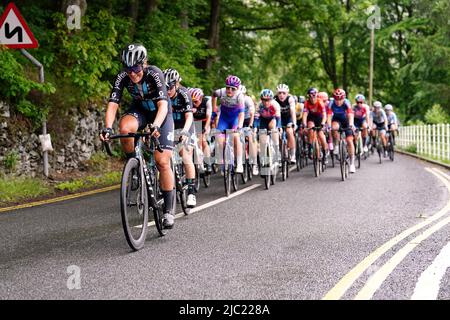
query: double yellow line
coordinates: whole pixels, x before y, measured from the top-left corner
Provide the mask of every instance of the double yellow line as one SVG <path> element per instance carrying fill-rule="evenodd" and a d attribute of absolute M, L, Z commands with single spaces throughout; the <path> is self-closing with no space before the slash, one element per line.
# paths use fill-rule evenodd
<path fill-rule="evenodd" d="M 435 214 L 422 222 L 404 231 L 378 248 L 357 265 L 340 280 L 322 299 L 325 300 L 336 300 L 341 299 L 346 292 L 361 275 L 379 258 L 394 246 L 415 232 L 429 225 L 442 217 L 450 211 L 450 199 L 445 207 Z M 367 300 L 372 298 L 374 294 L 385 280 L 402 260 L 419 244 L 440 229 L 450 223 L 450 217 L 447 217 L 426 230 L 418 236 L 411 240 L 370 277 L 363 287 L 354 298 L 358 300 Z M 450 176 L 435 168 L 424 168 L 435 176 L 444 183 L 450 193 Z"/>
<path fill-rule="evenodd" d="M 56 198 L 39 201 L 32 202 L 21 205 L 12 206 L 3 208 L 0 208 L 0 213 L 14 210 L 33 207 L 41 205 L 49 204 L 53 203 L 81 197 L 95 194 L 113 190 L 121 188 L 120 187 L 120 185 L 115 185 L 113 186 L 107 187 L 90 191 L 88 191 L 76 194 L 58 197 Z"/>

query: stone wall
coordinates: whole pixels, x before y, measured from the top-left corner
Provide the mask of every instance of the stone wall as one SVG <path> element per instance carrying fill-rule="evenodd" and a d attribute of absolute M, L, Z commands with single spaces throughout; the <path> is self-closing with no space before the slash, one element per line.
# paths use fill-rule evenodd
<path fill-rule="evenodd" d="M 82 166 L 83 161 L 88 160 L 93 154 L 101 149 L 102 145 L 98 137 L 99 131 L 103 126 L 104 120 L 104 111 L 99 110 L 96 106 L 92 106 L 82 114 L 71 115 L 69 121 L 75 124 L 74 129 L 67 133 L 67 137 L 64 143 L 55 144 L 54 139 L 50 130 L 52 141 L 54 151 L 48 152 L 49 164 L 49 173 L 55 172 L 60 172 L 71 169 L 76 169 Z M 5 159 L 15 157 L 17 162 L 14 172 L 15 175 L 34 176 L 43 174 L 43 154 L 39 137 L 40 132 L 32 133 L 29 129 L 23 128 L 15 122 L 10 111 L 10 107 L 7 104 L 0 102 L 0 171 L 6 172 Z"/>

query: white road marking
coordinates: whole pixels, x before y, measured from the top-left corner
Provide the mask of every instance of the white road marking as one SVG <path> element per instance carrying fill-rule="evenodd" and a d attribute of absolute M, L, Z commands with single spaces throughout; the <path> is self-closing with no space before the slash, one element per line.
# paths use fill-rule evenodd
<path fill-rule="evenodd" d="M 395 237 L 385 243 L 370 254 L 345 275 L 341 279 L 322 299 L 325 300 L 337 300 L 342 298 L 342 297 L 353 284 L 372 264 L 393 247 L 406 238 L 415 232 L 425 227 L 441 218 L 450 211 L 450 200 L 443 209 L 426 219 L 422 222 L 404 231 Z M 424 168 L 426 170 L 434 175 L 442 181 L 450 193 L 450 184 L 446 179 L 448 176 L 444 178 L 439 170 L 432 170 L 429 168 Z"/>
<path fill-rule="evenodd" d="M 428 268 L 423 272 L 419 278 L 417 283 L 413 294 L 410 300 L 437 300 L 438 295 L 439 293 L 440 283 L 447 270 L 450 266 L 450 241 L 440 252 L 439 254 Z"/>
<path fill-rule="evenodd" d="M 238 196 L 242 194 L 252 190 L 262 185 L 260 184 L 255 184 L 241 190 L 239 190 L 233 193 L 228 197 L 225 196 L 192 209 L 189 215 L 199 211 L 204 210 L 208 208 Z M 175 218 L 180 218 L 185 216 L 186 215 L 182 212 L 175 215 Z M 152 221 L 148 223 L 148 226 L 152 226 L 156 224 Z M 141 225 L 137 225 L 139 226 L 135 226 L 135 228 L 140 228 L 143 226 Z"/>
<path fill-rule="evenodd" d="M 450 217 L 447 217 L 426 230 L 409 242 L 402 248 L 371 276 L 363 287 L 354 298 L 356 300 L 367 300 L 372 298 L 374 294 L 380 287 L 385 280 L 407 255 L 423 241 L 425 240 L 433 234 L 450 223 Z M 449 179 L 450 179 L 447 175 L 443 174 L 447 177 L 443 178 L 442 175 L 443 173 L 438 170 L 433 168 L 433 172 L 439 176 L 441 180 L 445 181 L 446 186 L 450 190 L 448 186 L 448 182 L 443 179 Z M 444 214 L 450 212 L 447 209 Z"/>

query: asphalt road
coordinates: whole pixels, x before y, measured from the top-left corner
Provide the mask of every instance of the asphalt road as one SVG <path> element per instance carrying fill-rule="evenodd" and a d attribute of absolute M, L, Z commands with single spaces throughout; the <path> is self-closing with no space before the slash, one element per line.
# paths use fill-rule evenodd
<path fill-rule="evenodd" d="M 260 186 L 233 198 L 176 220 L 174 228 L 164 237 L 158 237 L 155 227 L 150 228 L 145 248 L 138 252 L 130 252 L 121 227 L 118 190 L 57 203 L 0 213 L 0 299 L 296 299 L 322 299 L 328 294 L 335 299 L 354 299 L 375 276 L 382 279 L 365 299 L 409 299 L 420 292 L 419 278 L 450 241 L 450 224 L 445 223 L 450 211 L 441 212 L 440 217 L 385 248 L 369 265 L 357 267 L 365 258 L 380 252 L 380 247 L 406 230 L 430 219 L 449 203 L 449 191 L 443 181 L 425 169 L 430 164 L 398 154 L 394 163 L 386 160 L 380 165 L 375 157 L 363 162 L 362 167 L 345 182 L 340 181 L 339 168 L 329 169 L 319 178 L 313 178 L 312 165 L 299 172 L 293 171 L 286 182 L 279 181 L 267 191 L 263 189 L 263 180 L 258 177 L 251 182 Z M 199 206 L 224 196 L 222 180 L 217 175 L 208 189 L 202 188 L 198 196 Z M 450 269 L 444 267 L 444 273 L 438 282 L 437 299 L 450 299 Z M 388 273 L 385 269 L 397 253 L 412 248 Z M 442 226 L 426 238 L 419 240 L 414 238 L 440 221 Z M 337 294 L 334 288 L 339 283 L 346 283 L 346 289 Z M 356 267 L 360 274 L 351 281 L 351 270 Z"/>

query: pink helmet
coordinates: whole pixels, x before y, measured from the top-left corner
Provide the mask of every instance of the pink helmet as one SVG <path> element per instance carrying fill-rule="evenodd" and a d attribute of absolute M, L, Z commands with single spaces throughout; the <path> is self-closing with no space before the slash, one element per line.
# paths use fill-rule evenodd
<path fill-rule="evenodd" d="M 193 101 L 197 100 L 201 100 L 203 98 L 204 94 L 202 90 L 203 89 L 197 88 L 190 88 L 188 92 L 189 92 L 190 96 L 191 96 Z"/>
<path fill-rule="evenodd" d="M 325 92 L 319 92 L 317 96 L 318 96 L 318 98 L 322 100 L 324 102 L 329 100 L 328 94 Z"/>
<path fill-rule="evenodd" d="M 230 75 L 226 78 L 225 83 L 227 87 L 230 87 L 239 88 L 240 84 L 241 86 L 241 80 L 236 76 Z"/>
<path fill-rule="evenodd" d="M 341 99 L 345 99 L 346 97 L 346 92 L 342 89 L 339 88 L 335 90 L 333 94 L 334 98 L 335 99 L 337 100 Z"/>

